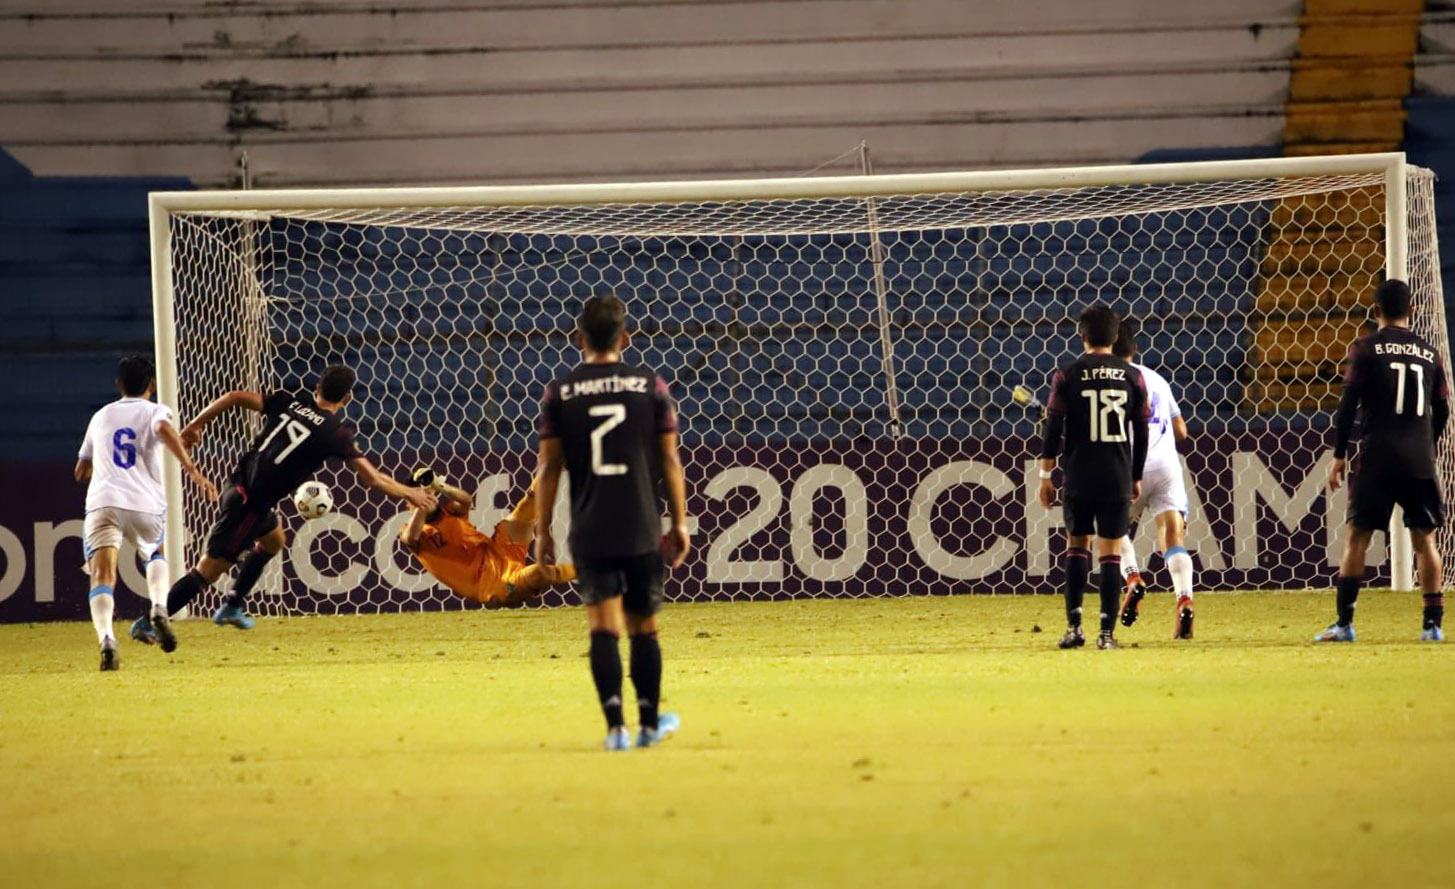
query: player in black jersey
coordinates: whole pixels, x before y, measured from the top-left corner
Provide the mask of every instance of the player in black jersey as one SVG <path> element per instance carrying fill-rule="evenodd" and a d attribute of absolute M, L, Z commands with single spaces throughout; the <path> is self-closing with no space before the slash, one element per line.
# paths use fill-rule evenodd
<path fill-rule="evenodd" d="M 1376 292 L 1378 331 L 1356 340 L 1349 352 L 1341 402 L 1336 416 L 1334 454 L 1328 483 L 1335 492 L 1344 479 L 1348 446 L 1358 413 L 1364 419 L 1355 469 L 1351 477 L 1347 535 L 1336 584 L 1336 622 L 1314 639 L 1318 642 L 1352 642 L 1354 610 L 1366 566 L 1366 554 L 1373 532 L 1389 528 L 1394 505 L 1400 506 L 1413 543 L 1424 600 L 1422 640 L 1443 640 L 1442 560 L 1435 546 L 1435 532 L 1444 525 L 1444 511 L 1435 460 L 1435 445 L 1450 415 L 1448 386 L 1443 359 L 1430 344 L 1410 330 L 1411 294 L 1406 282 L 1389 279 Z"/>
<path fill-rule="evenodd" d="M 207 425 L 217 416 L 236 406 L 264 414 L 264 427 L 241 458 L 219 503 L 219 514 L 207 541 L 205 554 L 196 567 L 171 587 L 166 607 L 152 613 L 154 631 L 165 651 L 175 650 L 177 640 L 168 620 L 220 577 L 246 552 L 229 596 L 214 617 L 214 622 L 249 629 L 254 625 L 242 606 L 267 564 L 287 541 L 273 508 L 329 459 L 343 460 L 365 484 L 422 509 L 433 510 L 437 501 L 430 491 L 401 484 L 377 470 L 356 448 L 352 430 L 341 424 L 336 414 L 351 400 L 355 376 L 351 369 L 335 364 L 324 371 L 311 395 L 304 393 L 232 391 L 216 399 L 184 428 L 181 439 L 191 447 L 199 442 Z"/>
<path fill-rule="evenodd" d="M 1100 618 L 1099 649 L 1118 648 L 1113 633 L 1121 587 L 1120 541 L 1128 532 L 1131 503 L 1138 498 L 1147 453 L 1149 401 L 1142 374 L 1112 352 L 1120 324 L 1117 315 L 1105 306 L 1092 306 L 1083 311 L 1079 326 L 1086 353 L 1053 376 L 1047 409 L 1042 451 L 1040 502 L 1049 509 L 1055 498 L 1053 475 L 1059 456 L 1065 473 L 1064 517 L 1068 538 L 1065 597 L 1068 629 L 1059 646 L 1064 649 L 1085 645 L 1081 622 L 1082 602 L 1090 571 L 1090 538 L 1095 532 L 1100 565 Z"/>
<path fill-rule="evenodd" d="M 550 528 L 561 469 L 569 471 L 571 511 L 570 547 L 589 620 L 591 671 L 608 726 L 606 750 L 630 750 L 631 740 L 624 725 L 619 638 L 624 628 L 630 635 L 630 666 L 640 717 L 639 747 L 652 746 L 677 730 L 677 715 L 659 712 L 662 663 L 655 616 L 662 602 L 664 559 L 681 566 L 690 545 L 686 522 L 685 483 L 679 453 L 675 407 L 665 382 L 651 370 L 622 363 L 621 354 L 628 344 L 625 307 L 615 295 L 589 298 L 578 320 L 577 338 L 586 361 L 545 390 L 539 423 L 540 459 L 536 537 L 537 561 L 544 566 L 555 563 L 555 545 Z M 664 484 L 673 524 L 665 539 L 661 533 L 661 488 Z"/>

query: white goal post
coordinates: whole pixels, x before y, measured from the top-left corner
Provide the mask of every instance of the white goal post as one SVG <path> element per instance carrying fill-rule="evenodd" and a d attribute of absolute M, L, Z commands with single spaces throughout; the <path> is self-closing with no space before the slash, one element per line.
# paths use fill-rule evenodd
<path fill-rule="evenodd" d="M 1056 515 L 1040 509 L 1025 478 L 1038 418 L 1009 402 L 1013 382 L 1044 393 L 1047 371 L 1072 354 L 1075 317 L 1088 302 L 1104 301 L 1138 321 L 1143 358 L 1171 380 L 1200 442 L 1187 462 L 1194 502 L 1191 546 L 1210 585 L 1277 588 L 1326 583 L 1342 532 L 1343 499 L 1322 492 L 1339 366 L 1379 274 L 1411 280 L 1418 329 L 1448 357 L 1430 174 L 1390 154 L 926 174 L 607 184 L 152 193 L 150 203 L 158 394 L 184 420 L 227 388 L 302 388 L 330 360 L 345 360 L 360 371 L 359 395 L 346 413 L 367 453 L 396 476 L 427 460 L 477 491 L 476 524 L 492 523 L 529 477 L 538 389 L 574 361 L 569 322 L 583 297 L 609 289 L 626 298 L 636 329 L 632 359 L 658 368 L 681 400 L 697 552 L 669 590 L 673 598 L 1054 591 Z M 319 476 L 336 487 L 337 513 L 306 524 L 287 514 L 291 545 L 259 589 L 261 611 L 303 613 L 458 607 L 391 544 L 400 516 L 329 469 Z M 212 515 L 167 461 L 167 554 L 174 576 L 194 563 Z M 257 427 L 253 417 L 220 420 L 196 455 L 208 475 L 221 482 Z M 1413 588 L 1408 534 L 1392 533 L 1387 575 L 1394 588 Z M 1442 443 L 1440 462 L 1448 495 L 1455 450 Z"/>

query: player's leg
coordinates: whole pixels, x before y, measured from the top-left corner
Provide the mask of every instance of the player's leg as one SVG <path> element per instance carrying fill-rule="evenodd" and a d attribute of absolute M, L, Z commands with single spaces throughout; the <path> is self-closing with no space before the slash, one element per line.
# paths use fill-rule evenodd
<path fill-rule="evenodd" d="M 676 714 L 659 712 L 663 665 L 657 630 L 656 615 L 663 601 L 663 563 L 660 553 L 653 552 L 630 560 L 625 566 L 626 586 L 623 603 L 630 640 L 630 658 L 631 676 L 637 698 L 640 730 L 637 741 L 637 747 L 650 747 L 675 734 L 680 724 Z"/>
<path fill-rule="evenodd" d="M 1356 637 L 1353 626 L 1355 610 L 1366 567 L 1367 550 L 1375 531 L 1388 528 L 1395 503 L 1392 480 L 1375 477 L 1362 469 L 1349 476 L 1349 513 L 1344 546 L 1336 582 L 1336 621 L 1315 637 L 1314 642 L 1353 642 Z"/>
<path fill-rule="evenodd" d="M 1194 566 L 1185 544 L 1185 517 L 1179 509 L 1167 509 L 1157 515 L 1159 541 L 1176 596 L 1174 639 L 1193 639 L 1194 606 L 1193 601 L 1193 586 Z"/>
<path fill-rule="evenodd" d="M 526 544 L 533 542 L 536 513 L 536 503 L 535 499 L 536 489 L 534 479 L 526 493 L 513 509 L 509 516 L 499 524 L 498 529 L 504 531 L 515 543 Z"/>
<path fill-rule="evenodd" d="M 87 513 L 83 528 L 86 568 L 90 578 L 89 608 L 101 653 L 100 670 L 109 671 L 119 668 L 119 655 L 113 629 L 114 607 L 114 590 L 117 580 L 119 546 L 122 540 L 122 532 L 111 509 L 101 508 Z"/>
<path fill-rule="evenodd" d="M 574 566 L 570 564 L 556 564 L 550 565 L 511 563 L 502 574 L 506 595 L 501 599 L 486 603 L 486 607 L 510 607 L 531 601 L 541 596 L 545 591 L 553 586 L 569 584 L 577 578 Z"/>
<path fill-rule="evenodd" d="M 286 535 L 283 529 L 277 522 L 276 516 L 271 510 L 268 514 L 268 522 L 272 525 L 258 539 L 252 548 L 239 563 L 230 592 L 214 615 L 213 620 L 218 625 L 229 625 L 245 630 L 252 629 L 256 624 L 247 614 L 245 605 L 247 597 L 263 574 L 267 566 L 277 555 L 286 543 Z"/>
<path fill-rule="evenodd" d="M 130 633 L 132 638 L 145 644 L 155 644 L 158 640 L 149 617 L 157 607 L 165 605 L 170 586 L 169 568 L 164 552 L 165 516 L 135 513 L 133 525 L 126 535 L 136 543 L 138 558 L 142 561 L 149 605 L 141 617 L 132 623 Z"/>
<path fill-rule="evenodd" d="M 1129 627 L 1135 624 L 1139 616 L 1139 607 L 1147 592 L 1146 585 L 1140 573 L 1132 540 L 1135 531 L 1134 527 L 1120 542 L 1119 552 L 1125 589 L 1121 610 L 1121 621 L 1123 625 Z"/>
<path fill-rule="evenodd" d="M 1132 505 L 1129 532 L 1123 539 L 1120 552 L 1125 588 L 1121 611 L 1121 620 L 1124 626 L 1130 627 L 1138 620 L 1140 603 L 1148 592 L 1140 572 L 1133 543 L 1133 537 L 1136 527 L 1145 511 L 1146 504 L 1149 496 L 1150 478 L 1144 478 L 1143 497 Z"/>
<path fill-rule="evenodd" d="M 1442 623 L 1444 606 L 1442 589 L 1443 573 L 1442 559 L 1435 545 L 1434 531 L 1410 529 L 1423 600 L 1421 641 L 1443 641 Z"/>
<path fill-rule="evenodd" d="M 1113 637 L 1123 585 L 1121 569 L 1121 543 L 1128 533 L 1130 525 L 1130 499 L 1098 503 L 1093 512 L 1099 570 L 1099 591 L 1100 597 L 1098 648 L 1105 650 L 1119 647 Z"/>
<path fill-rule="evenodd" d="M 1064 595 L 1068 629 L 1058 645 L 1063 649 L 1082 647 L 1085 641 L 1082 626 L 1082 612 L 1085 589 L 1090 575 L 1090 539 L 1093 528 L 1093 518 L 1090 512 L 1068 492 L 1063 506 L 1063 516 L 1067 534 L 1067 549 L 1064 560 L 1065 580 Z"/>
<path fill-rule="evenodd" d="M 608 727 L 604 748 L 609 751 L 630 750 L 630 739 L 624 724 L 622 700 L 623 673 L 618 642 L 625 626 L 621 597 L 623 592 L 624 578 L 619 566 L 612 560 L 583 565 L 578 563 L 581 594 L 586 607 L 590 637 L 590 667 L 599 702 Z"/>
<path fill-rule="evenodd" d="M 1438 482 L 1433 479 L 1412 480 L 1408 494 L 1402 501 L 1405 522 L 1410 531 L 1423 599 L 1423 607 L 1421 641 L 1443 642 L 1443 565 L 1435 540 L 1435 531 L 1444 525 L 1443 505 Z"/>
<path fill-rule="evenodd" d="M 1375 529 L 1360 527 L 1352 520 L 1346 528 L 1346 537 L 1336 585 L 1336 622 L 1315 637 L 1315 642 L 1352 642 L 1355 638 L 1353 626 L 1355 610 L 1366 565 L 1367 550 Z"/>

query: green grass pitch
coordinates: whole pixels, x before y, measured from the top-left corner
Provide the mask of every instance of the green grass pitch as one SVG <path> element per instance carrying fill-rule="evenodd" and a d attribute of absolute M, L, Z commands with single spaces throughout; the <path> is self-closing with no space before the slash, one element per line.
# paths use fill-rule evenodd
<path fill-rule="evenodd" d="M 683 714 L 684 732 L 661 749 L 606 755 L 588 673 L 583 613 L 572 610 L 264 620 L 250 634 L 186 621 L 176 655 L 125 643 L 121 673 L 99 674 L 89 625 L 0 626 L 0 884 L 7 886 L 409 887 L 1118 886 L 1455 886 L 1449 836 L 1455 828 L 1455 651 L 1419 642 L 1419 598 L 1374 592 L 1361 601 L 1358 644 L 1314 647 L 1308 641 L 1331 613 L 1331 594 L 1202 595 L 1196 642 L 1172 643 L 1170 598 L 1156 595 L 1119 652 L 1054 650 L 1062 623 L 1059 600 L 1048 596 L 712 604 L 670 607 L 664 615 L 668 705 Z"/>

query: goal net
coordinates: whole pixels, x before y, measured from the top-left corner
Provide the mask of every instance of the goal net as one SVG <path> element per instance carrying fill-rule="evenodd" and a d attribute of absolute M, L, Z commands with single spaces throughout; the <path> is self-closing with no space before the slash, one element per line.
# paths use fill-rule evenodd
<path fill-rule="evenodd" d="M 534 425 L 543 387 L 578 361 L 570 330 L 583 299 L 610 290 L 628 302 L 633 333 L 627 360 L 658 369 L 679 400 L 695 552 L 669 582 L 670 600 L 1057 591 L 1062 516 L 1035 502 L 1038 411 L 1015 404 L 1009 391 L 1022 383 L 1043 399 L 1051 372 L 1079 351 L 1075 320 L 1086 305 L 1103 301 L 1137 321 L 1142 360 L 1170 379 L 1196 441 L 1187 459 L 1190 544 L 1204 589 L 1328 586 L 1341 540 L 1345 496 L 1325 493 L 1340 372 L 1348 345 L 1366 326 L 1370 293 L 1386 270 L 1407 266 L 1419 331 L 1448 356 L 1430 174 L 1383 155 L 1008 173 L 533 188 L 209 193 L 154 195 L 161 393 L 188 418 L 226 389 L 307 389 L 326 363 L 344 361 L 360 372 L 354 402 L 344 411 L 366 455 L 399 478 L 428 463 L 477 495 L 473 521 L 488 531 L 526 488 L 536 461 Z M 465 607 L 395 545 L 401 506 L 362 489 L 341 466 L 321 471 L 338 504 L 331 516 L 307 522 L 280 506 L 291 541 L 254 596 L 258 611 L 287 614 Z M 261 421 L 239 410 L 218 421 L 195 455 L 208 476 L 223 481 Z M 170 540 L 184 540 L 172 557 L 194 563 L 214 510 L 174 475 Z M 1381 535 L 1370 555 L 1381 582 L 1392 572 Z M 1455 476 L 1448 436 L 1439 455 L 1446 485 Z M 1153 544 L 1145 526 L 1137 541 L 1144 560 Z"/>

